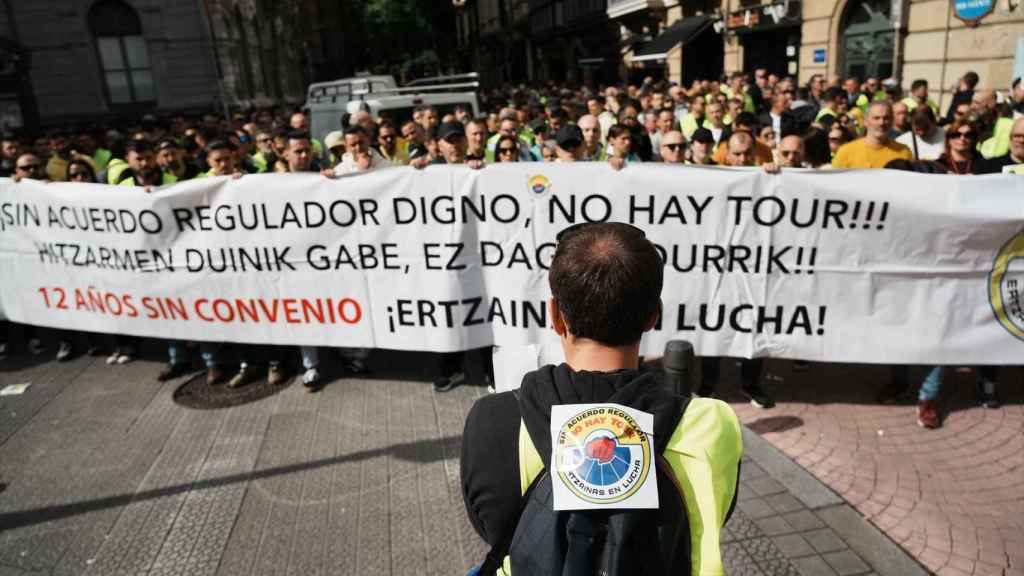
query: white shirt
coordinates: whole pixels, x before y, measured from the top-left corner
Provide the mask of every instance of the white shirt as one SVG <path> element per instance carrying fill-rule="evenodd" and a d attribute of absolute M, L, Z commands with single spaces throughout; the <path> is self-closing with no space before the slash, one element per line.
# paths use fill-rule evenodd
<path fill-rule="evenodd" d="M 916 138 L 917 142 L 917 159 L 922 160 L 936 160 L 945 151 L 945 139 L 943 131 L 936 127 L 931 134 L 923 138 L 919 136 Z M 914 138 L 915 134 L 912 129 L 896 138 L 896 142 L 907 146 L 913 154 L 915 150 L 914 143 Z"/>
<path fill-rule="evenodd" d="M 354 173 L 361 172 L 359 167 L 353 154 L 347 151 L 343 156 L 341 161 L 334 169 L 335 176 L 341 176 Z M 371 160 L 370 165 L 364 172 L 368 172 L 394 166 L 394 164 L 382 156 L 375 149 L 370 148 L 370 156 Z"/>

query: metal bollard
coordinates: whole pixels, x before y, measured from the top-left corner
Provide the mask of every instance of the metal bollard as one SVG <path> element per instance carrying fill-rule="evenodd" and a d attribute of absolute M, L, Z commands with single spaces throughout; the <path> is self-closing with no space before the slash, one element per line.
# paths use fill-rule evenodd
<path fill-rule="evenodd" d="M 662 364 L 665 374 L 665 382 L 668 389 L 681 396 L 687 396 L 691 395 L 690 386 L 691 375 L 694 359 L 694 347 L 690 342 L 683 340 L 671 340 L 665 346 Z"/>

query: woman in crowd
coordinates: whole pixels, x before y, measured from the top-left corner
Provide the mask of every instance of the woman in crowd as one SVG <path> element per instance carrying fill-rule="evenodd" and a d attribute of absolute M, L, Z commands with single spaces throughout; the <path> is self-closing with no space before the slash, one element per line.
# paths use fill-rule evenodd
<path fill-rule="evenodd" d="M 968 121 L 960 120 L 952 123 L 947 129 L 945 139 L 945 151 L 938 160 L 950 173 L 960 175 L 997 173 L 999 170 L 983 157 L 977 149 L 978 131 L 974 124 Z"/>
<path fill-rule="evenodd" d="M 503 134 L 496 143 L 495 156 L 495 162 L 517 162 L 519 159 L 519 139 L 515 135 Z"/>
<path fill-rule="evenodd" d="M 837 151 L 840 147 L 854 139 L 853 133 L 838 122 L 834 122 L 828 130 L 828 144 L 830 152 L 830 158 L 834 158 Z"/>

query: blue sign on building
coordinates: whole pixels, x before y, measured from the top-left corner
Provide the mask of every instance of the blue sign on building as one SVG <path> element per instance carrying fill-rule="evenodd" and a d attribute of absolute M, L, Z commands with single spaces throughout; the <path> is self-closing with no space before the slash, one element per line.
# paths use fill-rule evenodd
<path fill-rule="evenodd" d="M 955 16 L 963 21 L 970 26 L 977 24 L 979 20 L 983 18 L 993 11 L 996 0 L 953 0 Z"/>
<path fill-rule="evenodd" d="M 813 63 L 824 63 L 826 60 L 826 50 L 823 48 L 819 49 L 815 49 L 813 53 Z"/>

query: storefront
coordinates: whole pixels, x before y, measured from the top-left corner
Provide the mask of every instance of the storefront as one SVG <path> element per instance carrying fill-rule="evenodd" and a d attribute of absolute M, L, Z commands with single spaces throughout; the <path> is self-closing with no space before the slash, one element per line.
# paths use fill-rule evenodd
<path fill-rule="evenodd" d="M 704 14 L 680 19 L 666 28 L 649 42 L 636 45 L 628 59 L 632 77 L 638 71 L 654 77 L 661 77 L 687 86 L 697 79 L 716 78 L 722 74 L 724 48 L 721 34 L 717 31 L 712 18 Z M 661 74 L 651 73 L 653 68 L 657 69 Z"/>
<path fill-rule="evenodd" d="M 750 7 L 729 13 L 726 19 L 725 28 L 730 35 L 737 35 L 743 48 L 743 70 L 752 75 L 754 70 L 764 67 L 770 73 L 782 76 L 790 75 L 795 77 L 799 72 L 799 57 L 801 33 L 801 2 L 797 0 L 785 0 L 787 1 Z"/>

